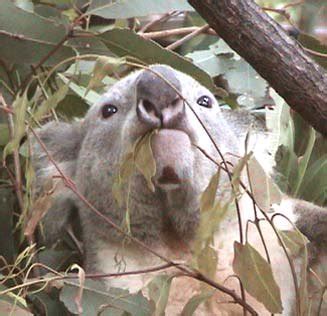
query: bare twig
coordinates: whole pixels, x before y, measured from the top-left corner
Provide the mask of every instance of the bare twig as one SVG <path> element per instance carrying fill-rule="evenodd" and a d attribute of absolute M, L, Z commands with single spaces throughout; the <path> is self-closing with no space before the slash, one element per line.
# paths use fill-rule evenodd
<path fill-rule="evenodd" d="M 91 204 L 77 189 L 76 185 L 70 178 L 65 175 L 51 155 L 43 142 L 33 128 L 29 127 L 30 130 L 37 141 L 38 142 L 50 161 L 54 166 L 62 178 L 66 186 L 75 193 L 78 198 L 93 212 L 98 216 L 128 239 L 167 263 L 183 272 L 188 276 L 203 282 L 224 293 L 232 297 L 235 302 L 240 305 L 244 307 L 253 315 L 258 315 L 256 311 L 247 303 L 232 290 L 210 279 L 204 275 L 200 272 L 185 266 L 180 265 L 167 258 L 151 248 L 136 238 L 132 236 L 127 234 L 122 228 L 114 223 L 111 219 L 104 215 Z"/>
<path fill-rule="evenodd" d="M 166 49 L 173 50 L 180 46 L 186 42 L 190 40 L 196 36 L 200 34 L 205 32 L 206 31 L 210 28 L 207 24 L 203 26 L 194 31 L 182 38 L 171 44 L 166 47 Z"/>
<path fill-rule="evenodd" d="M 199 29 L 199 27 L 186 27 L 182 28 L 179 28 L 167 30 L 153 32 L 143 33 L 139 35 L 142 35 L 144 38 L 149 39 L 156 39 L 168 37 L 170 36 L 183 35 L 189 34 Z M 205 33 L 207 34 L 214 35 L 218 35 L 216 34 L 217 33 L 210 28 L 208 29 L 207 29 Z"/>
<path fill-rule="evenodd" d="M 146 24 L 140 29 L 138 33 L 141 34 L 145 32 L 152 27 L 158 24 L 159 23 L 166 21 L 172 17 L 173 16 L 179 13 L 178 11 L 171 11 L 173 12 L 169 12 L 151 21 Z"/>

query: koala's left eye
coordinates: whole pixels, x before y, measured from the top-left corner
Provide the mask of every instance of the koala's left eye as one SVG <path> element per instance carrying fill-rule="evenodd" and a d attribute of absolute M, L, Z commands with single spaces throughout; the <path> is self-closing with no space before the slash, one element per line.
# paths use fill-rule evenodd
<path fill-rule="evenodd" d="M 201 106 L 208 107 L 206 108 L 211 108 L 212 106 L 212 99 L 208 96 L 204 95 L 200 97 L 199 97 L 197 101 L 197 105 L 198 104 Z"/>
<path fill-rule="evenodd" d="M 104 119 L 108 118 L 114 114 L 118 111 L 117 107 L 111 104 L 105 104 L 104 106 L 103 104 L 102 111 L 102 115 Z"/>

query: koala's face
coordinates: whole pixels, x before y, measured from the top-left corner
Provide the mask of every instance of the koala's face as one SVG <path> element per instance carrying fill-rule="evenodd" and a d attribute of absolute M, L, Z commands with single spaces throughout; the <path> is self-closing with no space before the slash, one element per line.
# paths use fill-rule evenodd
<path fill-rule="evenodd" d="M 205 88 L 192 78 L 167 66 L 151 66 L 152 72 L 144 70 L 132 74 L 115 85 L 105 94 L 101 98 L 99 102 L 91 108 L 85 120 L 87 131 L 87 142 L 92 142 L 92 148 L 102 155 L 101 159 L 109 159 L 115 162 L 122 157 L 134 142 L 141 136 L 154 129 L 159 129 L 158 133 L 153 136 L 152 147 L 157 165 L 157 173 L 154 180 L 156 185 L 162 188 L 173 188 L 178 186 L 178 181 L 182 182 L 191 179 L 194 172 L 194 152 L 198 151 L 195 146 L 199 146 L 214 158 L 218 156 L 206 132 L 190 108 L 192 107 L 206 128 L 224 152 L 232 144 L 221 144 L 221 138 L 228 133 L 215 97 Z M 169 183 L 170 176 L 174 183 Z"/>
<path fill-rule="evenodd" d="M 219 156 L 207 133 L 209 132 L 222 153 L 235 152 L 235 145 L 233 137 L 222 116 L 216 99 L 209 91 L 192 78 L 167 66 L 155 65 L 148 70 L 144 70 L 134 73 L 117 83 L 106 93 L 101 97 L 100 101 L 91 108 L 84 121 L 85 136 L 81 148 L 76 172 L 77 182 L 84 194 L 102 209 L 113 203 L 111 188 L 114 178 L 118 171 L 119 164 L 124 156 L 138 138 L 151 130 L 158 129 L 157 133 L 152 136 L 151 145 L 156 163 L 156 173 L 153 179 L 156 193 L 149 192 L 141 175 L 136 175 L 133 181 L 131 199 L 136 196 L 135 203 L 143 196 L 150 203 L 156 204 L 156 209 L 178 209 L 179 215 L 184 211 L 191 213 L 198 210 L 199 196 L 218 167 L 204 155 L 197 147 L 199 147 L 218 162 Z M 196 115 L 192 112 L 191 108 L 195 111 Z M 134 205 L 132 200 L 129 204 Z M 202 123 L 207 131 L 203 128 Z"/>

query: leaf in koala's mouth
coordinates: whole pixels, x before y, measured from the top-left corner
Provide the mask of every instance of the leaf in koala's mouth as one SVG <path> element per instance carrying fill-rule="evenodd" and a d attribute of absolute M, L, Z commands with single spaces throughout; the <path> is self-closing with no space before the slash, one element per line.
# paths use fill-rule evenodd
<path fill-rule="evenodd" d="M 154 130 L 151 132 L 146 134 L 137 141 L 134 148 L 134 161 L 136 166 L 139 171 L 145 178 L 148 186 L 151 191 L 154 192 L 155 188 L 151 178 L 156 174 L 156 163 L 153 154 L 151 146 L 151 142 L 152 136 L 158 131 Z"/>

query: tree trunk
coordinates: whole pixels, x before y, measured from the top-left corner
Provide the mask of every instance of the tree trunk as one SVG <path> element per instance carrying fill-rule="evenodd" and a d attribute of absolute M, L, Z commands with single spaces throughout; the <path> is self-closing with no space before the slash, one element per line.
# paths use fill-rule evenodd
<path fill-rule="evenodd" d="M 292 109 L 300 114 L 307 122 L 324 135 L 327 135 L 327 72 L 311 59 L 294 39 L 288 36 L 286 32 L 252 0 L 189 0 L 189 2 L 227 44 L 252 65 L 261 76 L 282 96 Z"/>

